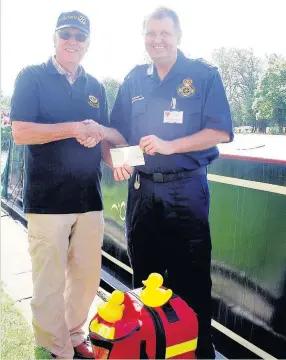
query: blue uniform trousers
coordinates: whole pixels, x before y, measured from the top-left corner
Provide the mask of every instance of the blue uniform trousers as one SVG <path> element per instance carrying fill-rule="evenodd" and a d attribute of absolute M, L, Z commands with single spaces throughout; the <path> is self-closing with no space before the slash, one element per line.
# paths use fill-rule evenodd
<path fill-rule="evenodd" d="M 140 176 L 140 187 L 136 191 L 134 184 L 136 173 L 129 181 L 129 187 L 126 218 L 126 228 L 128 244 L 128 253 L 134 273 L 133 282 L 134 287 L 142 287 L 142 280 L 146 280 L 150 273 L 155 272 L 161 273 L 166 279 L 163 284 L 170 288 L 190 305 L 198 315 L 199 325 L 199 340 L 196 354 L 198 358 L 215 358 L 211 335 L 211 316 L 212 312 L 211 297 L 211 279 L 210 275 L 211 253 L 211 241 L 208 217 L 209 213 L 209 190 L 206 175 L 196 175 L 190 178 L 162 183 L 154 183 L 153 181 Z"/>

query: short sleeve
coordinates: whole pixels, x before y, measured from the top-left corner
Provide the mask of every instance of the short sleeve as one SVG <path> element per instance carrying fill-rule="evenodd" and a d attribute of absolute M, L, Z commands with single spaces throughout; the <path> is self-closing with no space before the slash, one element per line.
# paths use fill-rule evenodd
<path fill-rule="evenodd" d="M 101 94 L 100 111 L 100 124 L 101 124 L 108 127 L 109 125 L 110 127 L 109 120 L 109 116 L 107 99 L 105 89 L 103 85 L 101 85 Z"/>
<path fill-rule="evenodd" d="M 128 143 L 129 139 L 131 124 L 131 102 L 130 91 L 126 80 L 119 89 L 113 109 L 111 113 L 110 121 L 110 125 L 121 133 L 121 135 L 125 138 Z"/>
<path fill-rule="evenodd" d="M 11 112 L 10 117 L 12 121 L 15 120 L 27 122 L 37 122 L 39 114 L 39 100 L 36 81 L 35 82 L 34 75 L 29 68 L 26 68 L 20 72 L 15 82 L 14 92 L 12 96 L 11 103 Z"/>
<path fill-rule="evenodd" d="M 207 92 L 207 96 L 204 108 L 204 128 L 209 129 L 220 130 L 229 133 L 231 142 L 233 139 L 233 128 L 231 114 L 229 104 L 227 99 L 225 90 L 223 85 L 222 80 L 217 70 L 211 70 L 210 73 L 210 77 L 208 80 Z"/>

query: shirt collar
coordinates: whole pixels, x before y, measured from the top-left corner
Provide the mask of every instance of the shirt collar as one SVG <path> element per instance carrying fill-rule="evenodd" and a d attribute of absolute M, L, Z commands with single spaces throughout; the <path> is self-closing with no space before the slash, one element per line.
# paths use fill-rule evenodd
<path fill-rule="evenodd" d="M 82 71 L 80 65 L 78 68 L 75 75 L 74 75 L 63 67 L 56 59 L 53 55 L 52 60 L 52 62 L 54 66 L 61 75 L 65 75 L 67 79 L 71 84 L 80 76 Z"/>
<path fill-rule="evenodd" d="M 56 60 L 54 56 L 50 57 L 46 64 L 48 71 L 52 74 L 59 74 L 67 76 L 70 76 L 68 71 L 61 66 Z M 79 65 L 75 79 L 76 77 L 82 76 L 86 77 L 86 73 L 83 67 Z"/>
<path fill-rule="evenodd" d="M 185 64 L 186 58 L 182 51 L 178 49 L 177 52 L 177 57 L 176 61 L 173 66 L 170 70 L 169 73 L 171 72 L 174 73 L 179 73 L 184 72 L 185 68 Z M 146 76 L 150 76 L 150 77 L 154 78 L 158 77 L 156 66 L 153 61 L 148 68 L 147 67 Z"/>

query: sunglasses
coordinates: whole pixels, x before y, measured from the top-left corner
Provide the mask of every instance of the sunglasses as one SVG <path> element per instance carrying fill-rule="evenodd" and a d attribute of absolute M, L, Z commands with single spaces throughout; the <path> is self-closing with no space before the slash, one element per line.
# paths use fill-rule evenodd
<path fill-rule="evenodd" d="M 76 41 L 81 42 L 85 42 L 87 40 L 88 36 L 88 35 L 82 32 L 74 33 L 76 34 L 71 34 L 69 31 L 65 30 L 59 30 L 58 33 L 59 38 L 63 40 L 68 40 L 73 37 Z"/>

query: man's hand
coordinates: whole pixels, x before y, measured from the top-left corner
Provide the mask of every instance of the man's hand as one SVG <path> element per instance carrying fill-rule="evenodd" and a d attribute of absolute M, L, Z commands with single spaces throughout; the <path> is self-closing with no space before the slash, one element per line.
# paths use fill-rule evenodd
<path fill-rule="evenodd" d="M 81 137 L 81 136 L 77 137 L 77 141 L 82 145 L 89 148 L 96 146 L 100 141 L 104 139 L 104 131 L 102 126 L 93 120 L 83 120 L 84 127 L 85 125 L 84 133 L 89 135 L 85 136 Z"/>
<path fill-rule="evenodd" d="M 97 145 L 98 143 L 97 139 L 96 139 L 92 137 L 88 137 L 86 140 L 82 140 L 78 138 L 77 139 L 78 142 L 82 145 L 86 147 L 91 148 Z"/>
<path fill-rule="evenodd" d="M 169 155 L 173 153 L 173 150 L 170 141 L 165 141 L 161 139 L 154 135 L 150 135 L 141 138 L 139 145 L 142 151 L 149 155 L 154 155 L 158 153 L 165 155 Z"/>
<path fill-rule="evenodd" d="M 124 166 L 119 168 L 115 168 L 114 171 L 114 178 L 116 181 L 120 181 L 127 180 L 129 179 L 134 170 L 134 168 L 129 166 L 130 165 L 124 164 Z"/>

